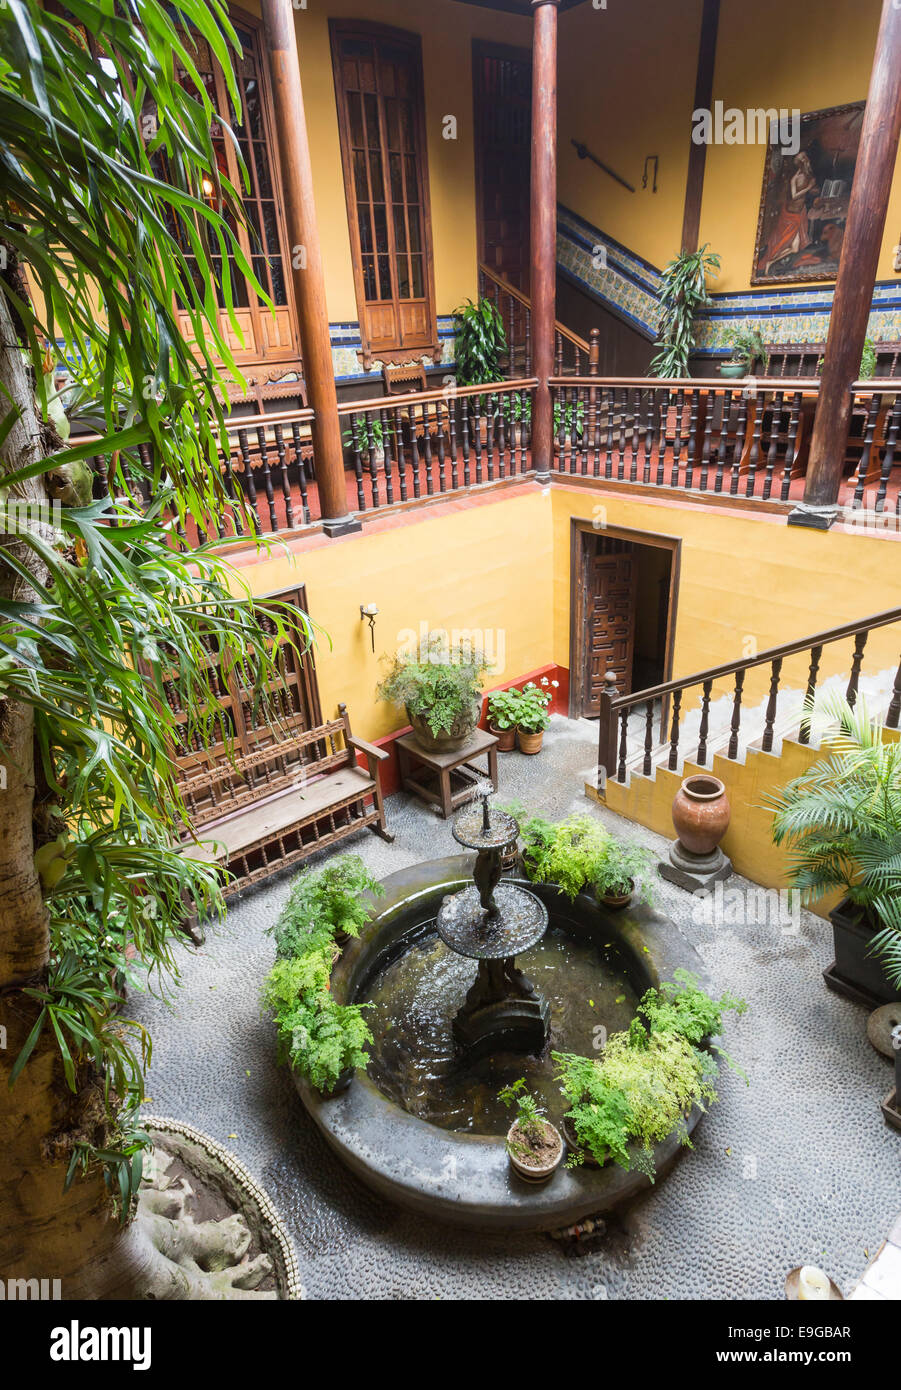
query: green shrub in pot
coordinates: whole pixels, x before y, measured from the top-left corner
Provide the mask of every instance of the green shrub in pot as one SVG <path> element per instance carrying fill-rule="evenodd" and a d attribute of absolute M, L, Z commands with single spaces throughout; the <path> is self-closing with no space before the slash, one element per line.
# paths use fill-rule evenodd
<path fill-rule="evenodd" d="M 527 733 L 536 733 L 544 731 L 549 727 L 550 719 L 547 711 L 552 699 L 550 690 L 543 689 L 534 682 L 530 681 L 521 689 L 517 712 L 517 727 Z M 550 684 L 543 677 L 542 685 Z"/>
<path fill-rule="evenodd" d="M 514 689 L 493 692 L 487 696 L 488 719 L 494 729 L 504 731 L 513 729 L 517 726 L 521 697 L 520 690 Z"/>
<path fill-rule="evenodd" d="M 378 698 L 404 707 L 418 739 L 429 748 L 450 748 L 462 746 L 471 735 L 481 713 L 482 679 L 489 666 L 482 652 L 467 642 L 451 650 L 443 633 L 433 632 L 425 639 L 415 654 L 398 654 L 391 661 L 386 675 L 377 688 Z"/>

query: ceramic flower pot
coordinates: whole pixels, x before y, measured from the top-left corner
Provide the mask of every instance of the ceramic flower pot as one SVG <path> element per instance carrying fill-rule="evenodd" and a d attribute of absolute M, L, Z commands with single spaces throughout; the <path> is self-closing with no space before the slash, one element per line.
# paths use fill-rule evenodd
<path fill-rule="evenodd" d="M 616 894 L 612 892 L 602 893 L 598 893 L 598 900 L 605 906 L 615 910 L 624 908 L 631 902 L 634 891 L 634 880 L 629 880 L 630 886 L 628 892 Z"/>
<path fill-rule="evenodd" d="M 488 725 L 488 731 L 498 739 L 497 747 L 497 751 L 502 752 L 512 751 L 515 747 L 516 741 L 516 729 L 514 725 L 506 729 L 500 729 L 489 720 Z"/>
<path fill-rule="evenodd" d="M 747 374 L 747 369 L 744 362 L 737 363 L 729 361 L 720 362 L 719 372 L 722 377 L 731 378 L 744 378 Z"/>
<path fill-rule="evenodd" d="M 517 1175 L 526 1181 L 535 1183 L 546 1182 L 560 1165 L 564 1154 L 563 1138 L 558 1130 L 547 1121 L 542 1121 L 547 1137 L 556 1141 L 554 1145 L 549 1144 L 547 1153 L 543 1156 L 533 1155 L 526 1141 L 519 1136 L 518 1121 L 511 1125 L 507 1135 L 507 1150 L 510 1163 Z"/>
<path fill-rule="evenodd" d="M 471 709 L 462 711 L 457 715 L 449 729 L 442 729 L 438 735 L 434 734 L 425 716 L 421 714 L 415 714 L 407 707 L 407 716 L 417 740 L 424 749 L 431 752 L 449 752 L 459 750 L 469 741 L 476 726 L 480 713 L 480 704 L 475 704 Z"/>
<path fill-rule="evenodd" d="M 684 779 L 672 805 L 672 817 L 677 836 L 683 847 L 692 855 L 711 855 L 719 845 L 730 823 L 731 812 L 724 784 L 717 778 L 709 774 L 696 774 Z"/>
<path fill-rule="evenodd" d="M 516 729 L 516 737 L 518 748 L 522 753 L 532 755 L 537 754 L 541 749 L 543 741 L 543 730 L 536 732 L 530 732 L 520 729 Z"/>

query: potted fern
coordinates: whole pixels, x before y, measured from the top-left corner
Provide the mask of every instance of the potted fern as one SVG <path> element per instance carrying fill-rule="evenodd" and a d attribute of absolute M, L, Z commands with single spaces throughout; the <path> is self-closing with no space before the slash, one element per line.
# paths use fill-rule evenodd
<path fill-rule="evenodd" d="M 526 1088 L 525 1078 L 521 1078 L 499 1092 L 498 1099 L 506 1106 L 515 1106 L 515 1118 L 507 1133 L 506 1147 L 511 1166 L 520 1177 L 529 1182 L 543 1182 L 548 1180 L 560 1165 L 564 1151 L 563 1139 L 557 1128 L 546 1119 L 542 1110 Z"/>
<path fill-rule="evenodd" d="M 657 352 L 651 363 L 651 374 L 663 378 L 680 378 L 688 376 L 689 359 L 695 344 L 695 321 L 699 311 L 711 302 L 707 287 L 707 277 L 717 278 L 714 273 L 720 266 L 720 256 L 708 250 L 706 242 L 697 252 L 680 252 L 661 272 L 661 316 L 657 344 Z"/>
<path fill-rule="evenodd" d="M 451 651 L 444 634 L 433 631 L 421 644 L 417 655 L 398 655 L 391 661 L 386 675 L 377 688 L 379 698 L 391 703 L 403 705 L 417 740 L 425 750 L 447 752 L 462 748 L 470 738 L 481 713 L 482 679 L 489 665 L 481 651 L 467 643 Z"/>
<path fill-rule="evenodd" d="M 790 852 L 789 882 L 811 906 L 840 891 L 843 900 L 830 912 L 836 958 L 825 974 L 828 986 L 873 1008 L 898 998 L 901 991 L 901 743 L 884 741 L 882 722 L 870 716 L 862 699 L 852 708 L 844 697 L 832 695 L 811 707 L 804 719 L 816 728 L 826 755 L 779 792 L 768 796 L 766 804 L 775 810 L 773 835 L 776 845 L 786 845 Z"/>

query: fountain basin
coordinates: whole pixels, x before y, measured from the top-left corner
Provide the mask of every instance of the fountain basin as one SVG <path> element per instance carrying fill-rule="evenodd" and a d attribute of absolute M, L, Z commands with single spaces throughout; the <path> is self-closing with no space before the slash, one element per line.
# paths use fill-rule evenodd
<path fill-rule="evenodd" d="M 475 1229 L 538 1231 L 553 1229 L 625 1204 L 650 1185 L 647 1176 L 608 1164 L 601 1168 L 562 1169 L 544 1186 L 529 1185 L 513 1174 L 505 1149 L 505 1124 L 496 1135 L 456 1132 L 419 1118 L 385 1095 L 366 1072 L 358 1071 L 346 1091 L 324 1098 L 295 1073 L 295 1084 L 307 1109 L 330 1146 L 353 1172 L 383 1197 L 424 1216 Z M 443 898 L 468 886 L 472 882 L 473 855 L 447 857 L 401 870 L 382 881 L 386 892 L 359 939 L 349 942 L 332 975 L 332 993 L 341 1004 L 360 1000 L 371 980 L 416 943 L 436 916 Z M 614 942 L 626 965 L 636 994 L 671 977 L 677 968 L 686 968 L 706 983 L 703 963 L 672 922 L 643 905 L 611 912 L 584 894 L 572 906 L 552 888 L 524 883 L 549 906 L 553 921 L 555 903 L 564 906 L 568 932 L 601 946 Z M 674 1134 L 654 1150 L 659 1182 L 683 1147 Z M 686 1121 L 692 1131 L 701 1114 L 696 1108 Z"/>

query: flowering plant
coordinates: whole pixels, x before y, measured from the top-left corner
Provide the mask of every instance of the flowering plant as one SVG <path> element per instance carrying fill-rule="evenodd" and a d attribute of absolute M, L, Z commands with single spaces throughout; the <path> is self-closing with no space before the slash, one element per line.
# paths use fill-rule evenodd
<path fill-rule="evenodd" d="M 517 727 L 527 733 L 538 733 L 549 727 L 550 721 L 547 710 L 552 698 L 550 687 L 557 687 L 558 681 L 550 682 L 545 676 L 539 684 L 527 682 L 520 692 L 516 715 Z"/>

